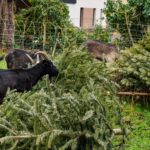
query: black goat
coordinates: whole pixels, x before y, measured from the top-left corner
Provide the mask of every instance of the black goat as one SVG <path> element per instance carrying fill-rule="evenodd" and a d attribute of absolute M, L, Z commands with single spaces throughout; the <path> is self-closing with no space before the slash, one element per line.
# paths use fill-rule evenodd
<path fill-rule="evenodd" d="M 29 68 L 27 67 L 32 66 L 40 62 L 41 60 L 48 59 L 48 54 L 47 56 L 46 52 L 40 51 L 33 52 L 31 51 L 27 51 L 19 49 L 12 49 L 12 51 L 11 49 L 5 57 L 6 62 L 7 64 L 7 68 L 10 69 L 26 68 Z"/>
<path fill-rule="evenodd" d="M 91 55 L 95 58 L 102 61 L 111 62 L 117 59 L 118 55 L 118 51 L 116 46 L 111 44 L 105 43 L 101 41 L 91 40 L 90 39 L 83 43 L 83 44 L 88 50 Z"/>
<path fill-rule="evenodd" d="M 32 88 L 42 77 L 43 76 L 47 74 L 49 75 L 49 79 L 54 76 L 56 76 L 58 75 L 58 71 L 57 69 L 50 60 L 44 60 L 42 61 L 33 67 L 28 69 L 16 69 L 4 70 L 0 70 L 0 103 L 2 103 L 3 99 L 5 96 L 8 88 L 10 88 L 10 90 L 15 89 L 19 92 L 28 91 L 32 89 Z"/>

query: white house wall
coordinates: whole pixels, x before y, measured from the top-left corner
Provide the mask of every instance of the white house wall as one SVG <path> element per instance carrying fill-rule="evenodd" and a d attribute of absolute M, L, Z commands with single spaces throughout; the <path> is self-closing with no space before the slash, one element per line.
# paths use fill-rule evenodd
<path fill-rule="evenodd" d="M 100 22 L 101 13 L 101 9 L 104 9 L 105 6 L 104 3 L 106 0 L 77 0 L 77 3 L 75 4 L 67 4 L 67 5 L 69 8 L 70 18 L 72 22 L 75 26 L 80 27 L 80 8 L 95 8 L 96 10 L 95 18 L 96 22 L 96 24 L 101 24 L 104 28 L 106 25 L 106 24 L 105 20 L 101 21 Z"/>

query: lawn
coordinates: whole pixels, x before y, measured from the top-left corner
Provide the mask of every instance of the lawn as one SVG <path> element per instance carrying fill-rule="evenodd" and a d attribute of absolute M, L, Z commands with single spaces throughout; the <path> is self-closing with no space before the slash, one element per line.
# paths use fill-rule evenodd
<path fill-rule="evenodd" d="M 0 69 L 6 69 L 7 67 L 6 63 L 3 59 L 1 62 L 0 60 Z"/>
<path fill-rule="evenodd" d="M 126 104 L 125 105 L 124 110 L 125 120 L 128 122 L 130 130 L 131 131 L 128 137 L 128 139 L 126 145 L 126 150 L 150 150 L 150 110 L 150 106 L 143 106 L 139 104 L 134 104 L 128 103 Z"/>

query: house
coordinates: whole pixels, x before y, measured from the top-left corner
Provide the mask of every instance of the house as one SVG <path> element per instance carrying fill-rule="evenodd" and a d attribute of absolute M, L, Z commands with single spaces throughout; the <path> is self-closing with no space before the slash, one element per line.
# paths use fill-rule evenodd
<path fill-rule="evenodd" d="M 122 0 L 123 5 L 124 4 L 127 4 L 128 2 L 128 0 Z"/>
<path fill-rule="evenodd" d="M 104 27 L 106 26 L 106 22 L 105 17 L 103 12 L 104 6 L 105 8 L 104 2 L 106 2 L 106 0 L 63 0 L 67 5 L 69 9 L 69 13 L 71 21 L 75 26 L 87 29 L 93 28 L 96 24 L 100 24 Z"/>

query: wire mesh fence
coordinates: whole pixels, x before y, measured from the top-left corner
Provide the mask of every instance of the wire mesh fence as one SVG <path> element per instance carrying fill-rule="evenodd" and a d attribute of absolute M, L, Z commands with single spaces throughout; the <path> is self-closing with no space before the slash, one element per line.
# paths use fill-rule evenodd
<path fill-rule="evenodd" d="M 11 42 L 13 48 L 14 47 L 25 49 L 42 49 L 49 50 L 54 48 L 55 47 L 62 49 L 62 48 L 66 47 L 73 42 L 77 44 L 77 45 L 81 45 L 86 39 L 90 38 L 102 40 L 104 39 L 102 39 L 104 32 L 107 32 L 108 40 L 107 42 L 112 43 L 114 43 L 120 47 L 120 49 L 130 46 L 135 42 L 143 38 L 144 35 L 149 33 L 150 31 L 150 25 L 137 24 L 133 25 L 132 23 L 132 28 L 128 28 L 126 24 L 114 24 L 108 25 L 102 30 L 97 30 L 96 31 L 94 27 L 85 29 L 80 27 L 75 27 L 75 30 L 69 27 L 65 27 L 55 26 L 51 23 L 49 22 L 45 22 L 46 26 L 46 30 L 41 22 L 33 22 L 32 21 L 27 23 L 21 22 L 23 23 L 16 23 L 15 26 L 14 26 L 8 22 L 7 26 L 4 25 L 4 19 L 0 24 L 0 49 L 5 48 L 5 49 L 9 48 Z M 93 32 L 97 32 L 95 35 L 91 36 Z M 116 29 L 118 28 L 119 30 Z"/>

